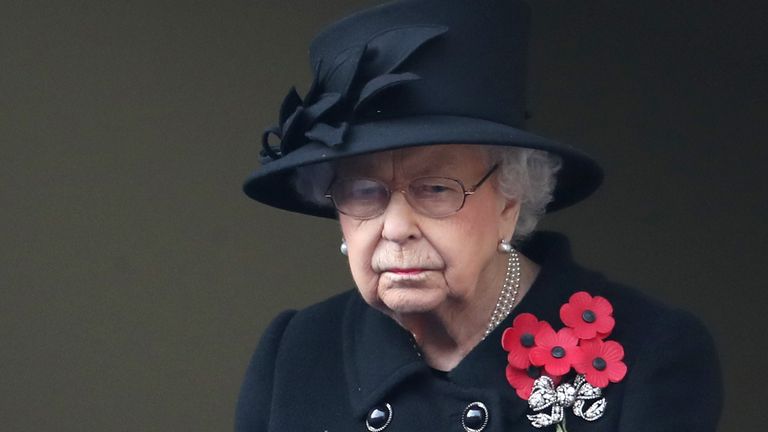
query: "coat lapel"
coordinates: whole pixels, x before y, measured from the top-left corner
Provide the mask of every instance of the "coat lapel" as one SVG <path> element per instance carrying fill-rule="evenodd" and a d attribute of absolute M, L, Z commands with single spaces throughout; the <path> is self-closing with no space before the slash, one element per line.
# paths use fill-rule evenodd
<path fill-rule="evenodd" d="M 355 295 L 347 306 L 343 339 L 344 358 L 346 363 L 344 366 L 353 414 L 359 418 L 364 417 L 369 409 L 377 403 L 394 387 L 415 374 L 429 372 L 429 368 L 421 358 L 409 333 L 390 318 L 365 304 L 360 295 Z"/>

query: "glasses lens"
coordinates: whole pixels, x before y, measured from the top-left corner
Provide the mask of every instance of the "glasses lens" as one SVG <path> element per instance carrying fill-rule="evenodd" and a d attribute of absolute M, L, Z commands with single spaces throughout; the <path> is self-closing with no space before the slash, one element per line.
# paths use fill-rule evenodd
<path fill-rule="evenodd" d="M 338 211 L 347 215 L 359 218 L 367 218 L 374 217 L 381 213 L 386 207 L 389 200 L 389 192 L 386 186 L 374 180 L 361 178 L 338 179 L 330 190 L 331 197 Z"/>
<path fill-rule="evenodd" d="M 462 206 L 465 197 L 464 190 L 459 182 L 452 179 L 437 177 L 415 179 L 409 186 L 408 194 L 411 204 L 423 213 L 433 217 L 438 217 L 447 216 L 456 213 Z"/>

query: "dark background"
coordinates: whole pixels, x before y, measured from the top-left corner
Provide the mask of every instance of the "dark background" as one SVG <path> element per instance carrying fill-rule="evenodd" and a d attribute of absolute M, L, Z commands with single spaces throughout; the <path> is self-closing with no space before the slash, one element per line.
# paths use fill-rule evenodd
<path fill-rule="evenodd" d="M 278 105 L 291 84 L 306 92 L 309 81 L 307 45 L 313 35 L 332 20 L 373 1 L 351 0 L 87 1 L 1 1 L 0 6 L 0 427 L 4 431 L 229 431 L 241 376 L 262 329 L 279 310 L 304 306 L 351 286 L 344 259 L 337 253 L 340 235 L 334 222 L 288 214 L 250 202 L 239 191 L 242 180 L 258 164 L 258 135 L 276 120 Z M 534 20 L 530 90 L 534 131 L 587 149 L 606 167 L 607 183 L 589 202 L 549 217 L 544 225 L 570 234 L 578 260 L 671 303 L 690 309 L 705 320 L 719 344 L 728 394 L 721 431 L 759 430 L 765 427 L 766 341 L 766 206 L 765 179 L 767 124 L 766 2 L 762 1 L 666 0 L 533 0 Z"/>

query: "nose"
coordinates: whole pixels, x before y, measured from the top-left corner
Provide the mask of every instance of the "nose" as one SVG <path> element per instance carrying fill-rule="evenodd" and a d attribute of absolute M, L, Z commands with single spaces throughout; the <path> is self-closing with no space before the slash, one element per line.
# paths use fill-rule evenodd
<path fill-rule="evenodd" d="M 382 216 L 383 220 L 382 237 L 387 240 L 401 244 L 409 240 L 416 239 L 421 235 L 418 224 L 418 216 L 406 199 L 405 194 L 398 191 L 393 191 L 390 201 Z"/>

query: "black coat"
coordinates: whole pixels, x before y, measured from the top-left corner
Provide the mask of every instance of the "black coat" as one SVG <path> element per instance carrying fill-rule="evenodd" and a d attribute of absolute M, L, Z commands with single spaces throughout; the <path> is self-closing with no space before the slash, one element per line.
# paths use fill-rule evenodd
<path fill-rule="evenodd" d="M 316 431 L 320 432 L 365 431 L 367 414 L 375 407 L 391 406 L 391 422 L 385 431 L 464 431 L 461 420 L 469 403 L 480 401 L 488 408 L 488 423 L 484 431 L 535 431 L 525 415 L 532 413 L 525 400 L 520 399 L 505 379 L 506 355 L 500 344 L 501 335 L 518 313 L 529 312 L 560 329 L 559 308 L 576 290 L 606 297 L 613 305 L 616 324 L 610 338 L 623 344 L 628 371 L 624 380 L 603 389 L 607 404 L 605 416 L 591 423 L 566 412 L 567 431 L 715 431 L 722 403 L 722 389 L 716 351 L 708 333 L 698 320 L 687 313 L 661 305 L 635 290 L 606 281 L 602 276 L 577 266 L 572 260 L 567 240 L 559 235 L 539 233 L 527 245 L 522 252 L 542 266 L 541 272 L 527 295 L 500 326 L 468 354 L 456 368 L 446 374 L 436 373 L 423 361 L 408 332 L 386 316 L 368 306 L 354 290 L 300 311 L 288 311 L 279 315 L 267 329 L 248 367 L 237 406 L 236 431 Z"/>

